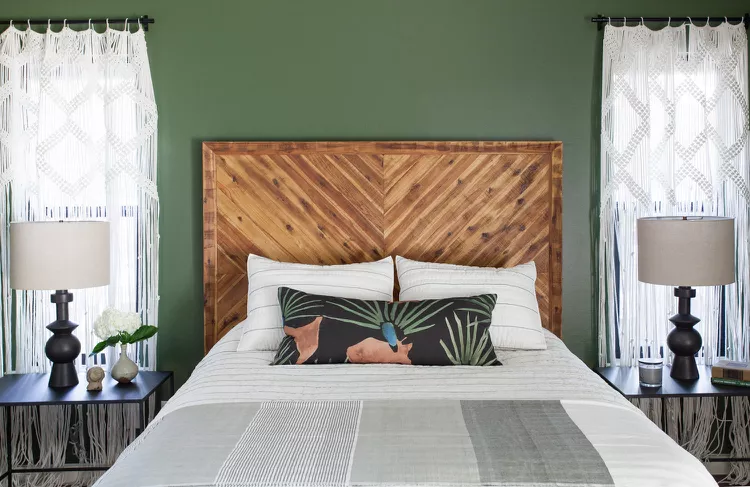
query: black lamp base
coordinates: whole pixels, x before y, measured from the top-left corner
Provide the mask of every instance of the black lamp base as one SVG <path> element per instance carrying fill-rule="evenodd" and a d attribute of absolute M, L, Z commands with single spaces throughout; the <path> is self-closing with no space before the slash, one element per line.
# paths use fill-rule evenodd
<path fill-rule="evenodd" d="M 670 376 L 674 379 L 681 380 L 695 380 L 699 378 L 699 374 L 695 358 L 694 356 L 675 356 L 672 363 Z"/>
<path fill-rule="evenodd" d="M 57 290 L 51 297 L 51 302 L 55 303 L 57 308 L 57 320 L 46 326 L 53 334 L 46 343 L 45 350 L 46 356 L 53 364 L 50 375 L 49 388 L 65 388 L 77 385 L 79 380 L 74 361 L 80 356 L 81 346 L 80 342 L 72 333 L 78 325 L 68 320 L 68 303 L 73 300 L 73 295 L 65 290 Z"/>
<path fill-rule="evenodd" d="M 667 338 L 667 345 L 674 355 L 670 374 L 673 379 L 682 380 L 695 380 L 699 378 L 699 374 L 695 359 L 695 355 L 700 349 L 702 345 L 702 339 L 699 333 L 692 327 L 701 321 L 690 313 L 690 301 L 695 295 L 695 290 L 688 286 L 681 286 L 674 289 L 674 294 L 678 298 L 678 313 L 669 319 L 676 326 L 669 334 Z"/>
<path fill-rule="evenodd" d="M 50 372 L 49 387 L 54 388 L 65 388 L 74 386 L 78 384 L 79 380 L 75 365 L 72 363 L 54 363 Z"/>

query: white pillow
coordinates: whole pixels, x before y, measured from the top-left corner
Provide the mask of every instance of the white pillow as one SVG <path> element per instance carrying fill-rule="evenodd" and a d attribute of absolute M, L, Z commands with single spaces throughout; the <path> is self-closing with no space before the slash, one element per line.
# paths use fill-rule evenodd
<path fill-rule="evenodd" d="M 399 256 L 395 258 L 400 289 L 399 300 L 404 301 L 445 298 L 453 296 L 465 297 L 482 294 L 492 293 L 497 295 L 497 302 L 491 318 L 490 335 L 494 347 L 520 349 L 547 349 L 535 291 L 536 271 L 535 262 L 531 262 L 510 268 L 491 268 L 420 262 L 411 260 Z"/>
<path fill-rule="evenodd" d="M 394 275 L 393 261 L 390 256 L 375 262 L 328 266 L 285 263 L 250 254 L 247 261 L 248 285 L 247 319 L 237 326 L 243 326 L 243 332 L 237 351 L 250 351 L 277 350 L 284 336 L 280 308 L 277 295 L 279 287 L 286 286 L 309 293 L 359 299 L 393 301 Z"/>

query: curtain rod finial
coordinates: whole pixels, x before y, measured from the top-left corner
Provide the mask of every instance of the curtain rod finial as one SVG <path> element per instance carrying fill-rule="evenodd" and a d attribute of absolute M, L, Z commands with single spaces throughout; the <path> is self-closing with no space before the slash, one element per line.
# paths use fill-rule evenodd
<path fill-rule="evenodd" d="M 596 18 L 592 18 L 592 22 L 596 22 L 597 24 L 597 28 L 598 30 L 602 30 L 604 28 L 604 24 L 603 20 L 607 18 L 601 14 L 597 14 Z M 601 19 L 598 21 L 594 20 L 596 19 Z"/>

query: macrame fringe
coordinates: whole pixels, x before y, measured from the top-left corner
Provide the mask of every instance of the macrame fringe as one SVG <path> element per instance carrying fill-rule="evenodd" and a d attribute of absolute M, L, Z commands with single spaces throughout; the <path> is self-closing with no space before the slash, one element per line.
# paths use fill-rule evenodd
<path fill-rule="evenodd" d="M 732 399 L 732 423 L 730 429 L 730 441 L 732 448 L 733 456 L 740 458 L 750 458 L 750 398 L 746 397 L 737 397 Z M 750 463 L 746 462 L 736 462 L 731 464 L 731 469 L 728 477 L 733 485 L 750 485 Z"/>
<path fill-rule="evenodd" d="M 716 398 L 688 398 L 648 399 L 631 399 L 632 403 L 638 407 L 645 415 L 675 441 L 698 459 L 728 455 L 737 458 L 750 458 L 750 399 L 746 397 Z M 723 481 L 731 485 L 747 485 L 750 481 L 750 465 L 746 462 L 731 463 L 730 472 Z M 723 403 L 723 407 L 719 407 L 719 402 Z"/>
<path fill-rule="evenodd" d="M 128 444 L 134 440 L 138 432 L 140 413 L 137 404 L 119 405 L 62 407 L 50 406 L 13 408 L 13 434 L 12 441 L 14 465 L 33 466 L 42 468 L 78 465 L 111 465 Z M 26 487 L 80 487 L 90 485 L 100 476 L 102 472 L 68 472 L 63 474 L 57 473 L 14 474 L 14 485 Z M 71 452 L 77 461 L 69 462 Z"/>

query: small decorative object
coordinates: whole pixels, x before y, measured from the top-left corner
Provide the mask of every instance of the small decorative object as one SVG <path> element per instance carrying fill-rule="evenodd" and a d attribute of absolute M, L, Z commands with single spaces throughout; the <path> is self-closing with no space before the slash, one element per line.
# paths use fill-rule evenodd
<path fill-rule="evenodd" d="M 724 385 L 729 385 L 746 387 L 750 387 L 750 363 L 746 362 L 733 361 L 726 359 L 722 359 L 715 363 L 712 368 L 712 383 Z"/>
<path fill-rule="evenodd" d="M 723 217 L 660 217 L 642 218 L 637 221 L 638 245 L 638 280 L 647 283 L 678 286 L 674 288 L 674 294 L 678 299 L 678 313 L 669 319 L 675 326 L 667 337 L 667 345 L 674 355 L 670 376 L 679 380 L 694 380 L 699 378 L 695 355 L 702 347 L 702 337 L 693 327 L 701 320 L 690 313 L 690 301 L 697 293 L 691 286 L 714 286 L 735 283 L 735 242 L 734 219 Z"/>
<path fill-rule="evenodd" d="M 646 358 L 644 359 L 639 359 L 639 382 L 642 387 L 661 387 L 662 383 L 663 369 L 663 360 L 660 358 Z"/>
<path fill-rule="evenodd" d="M 88 383 L 87 387 L 87 391 L 102 391 L 102 382 L 105 376 L 105 372 L 102 368 L 98 366 L 93 367 L 89 368 L 86 375 Z"/>
<path fill-rule="evenodd" d="M 712 367 L 712 377 L 741 380 L 750 382 L 750 362 L 733 361 L 724 358 L 717 361 Z"/>
<path fill-rule="evenodd" d="M 78 374 L 74 363 L 80 353 L 81 343 L 72 333 L 78 325 L 69 320 L 68 303 L 73 302 L 73 294 L 67 289 L 79 289 L 109 285 L 110 280 L 109 223 L 100 221 L 50 221 L 46 222 L 15 222 L 10 224 L 10 287 L 15 289 L 32 290 L 57 290 L 51 297 L 51 302 L 56 305 L 56 320 L 47 326 L 53 334 L 46 343 L 45 352 L 52 365 L 48 387 L 57 388 L 73 387 L 79 383 Z"/>
<path fill-rule="evenodd" d="M 134 312 L 125 312 L 112 308 L 107 308 L 94 323 L 94 332 L 102 341 L 96 345 L 90 355 L 97 354 L 109 346 L 121 344 L 121 354 L 119 360 L 115 363 L 110 372 L 113 378 L 120 383 L 130 383 L 136 376 L 138 372 L 138 366 L 127 355 L 127 345 L 135 343 L 149 338 L 156 334 L 158 330 L 156 326 L 142 325 L 140 315 Z"/>
<path fill-rule="evenodd" d="M 130 383 L 138 375 L 138 367 L 127 355 L 127 344 L 121 344 L 121 352 L 118 360 L 111 369 L 111 376 L 117 381 L 122 384 Z"/>

